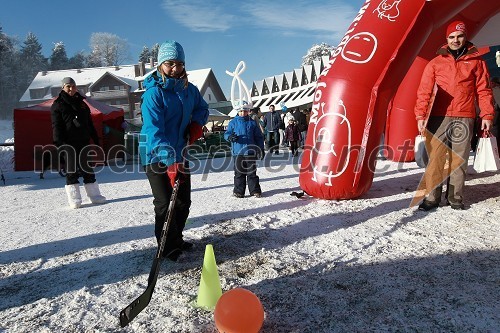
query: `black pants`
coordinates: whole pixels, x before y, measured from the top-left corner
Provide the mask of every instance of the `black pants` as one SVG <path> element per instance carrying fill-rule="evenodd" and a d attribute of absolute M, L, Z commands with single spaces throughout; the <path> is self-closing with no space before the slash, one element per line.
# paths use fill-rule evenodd
<path fill-rule="evenodd" d="M 94 183 L 96 180 L 95 175 L 93 169 L 90 165 L 90 161 L 89 154 L 91 150 L 91 146 L 82 144 L 77 144 L 73 145 L 63 145 L 59 148 L 59 152 L 62 156 L 66 162 L 65 166 L 66 170 L 66 185 L 78 184 L 80 182 L 78 180 L 81 175 L 85 184 L 90 183 Z"/>
<path fill-rule="evenodd" d="M 254 195 L 256 193 L 261 193 L 261 190 L 259 182 L 259 178 L 256 173 L 257 169 L 256 156 L 236 155 L 234 158 L 234 188 L 233 192 L 239 194 L 244 195 L 247 183 L 250 195 Z"/>
<path fill-rule="evenodd" d="M 296 155 L 298 152 L 298 141 L 290 141 L 290 148 L 292 155 Z"/>
<path fill-rule="evenodd" d="M 274 150 L 277 154 L 279 151 L 279 146 L 280 138 L 279 131 L 275 131 L 277 132 L 268 132 L 267 135 L 267 142 L 270 155 Z"/>
<path fill-rule="evenodd" d="M 161 235 L 165 220 L 172 192 L 172 187 L 167 172 L 167 167 L 155 163 L 145 167 L 146 174 L 149 181 L 154 199 L 153 201 L 155 214 L 155 236 L 159 245 Z M 191 184 L 190 173 L 186 163 L 184 172 L 180 176 L 180 184 L 172 218 L 167 234 L 164 253 L 168 253 L 171 250 L 180 247 L 183 241 L 182 232 L 189 214 L 191 202 Z"/>

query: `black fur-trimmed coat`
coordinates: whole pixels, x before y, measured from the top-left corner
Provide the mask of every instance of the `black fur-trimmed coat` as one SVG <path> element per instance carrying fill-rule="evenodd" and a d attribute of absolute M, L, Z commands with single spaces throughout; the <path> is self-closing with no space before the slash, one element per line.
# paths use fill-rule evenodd
<path fill-rule="evenodd" d="M 53 143 L 58 146 L 64 144 L 84 146 L 90 143 L 90 138 L 97 146 L 99 143 L 99 139 L 95 128 L 93 124 L 90 109 L 84 101 L 84 97 L 77 93 L 72 97 L 64 91 L 61 91 L 58 97 L 54 102 L 51 108 L 51 113 L 53 133 Z"/>

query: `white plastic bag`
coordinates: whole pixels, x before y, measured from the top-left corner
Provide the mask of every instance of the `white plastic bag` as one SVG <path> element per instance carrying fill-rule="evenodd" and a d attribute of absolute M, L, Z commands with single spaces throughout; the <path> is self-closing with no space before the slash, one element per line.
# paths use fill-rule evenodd
<path fill-rule="evenodd" d="M 495 171 L 500 170 L 500 162 L 497 141 L 495 137 L 490 135 L 489 137 L 483 137 L 479 138 L 473 165 L 474 170 L 479 173 L 487 171 Z"/>
<path fill-rule="evenodd" d="M 422 135 L 417 135 L 415 139 L 414 151 L 415 159 L 416 164 L 420 167 L 426 167 L 428 163 L 428 157 L 425 145 L 426 138 Z"/>

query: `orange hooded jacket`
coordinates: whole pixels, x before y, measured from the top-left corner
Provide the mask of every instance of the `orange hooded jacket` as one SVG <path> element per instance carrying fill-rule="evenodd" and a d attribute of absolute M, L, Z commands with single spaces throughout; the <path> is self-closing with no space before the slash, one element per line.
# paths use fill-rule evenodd
<path fill-rule="evenodd" d="M 429 118 L 428 111 L 432 96 L 434 85 L 437 84 L 437 91 L 431 111 L 431 116 L 440 116 L 472 118 L 476 118 L 476 100 L 480 109 L 480 118 L 491 121 L 494 117 L 493 96 L 486 64 L 480 56 L 488 52 L 488 49 L 478 50 L 471 42 L 466 43 L 467 50 L 464 55 L 455 60 L 447 49 L 447 45 L 442 46 L 437 52 L 438 56 L 431 60 L 425 67 L 417 93 L 417 101 L 415 107 L 416 120 Z"/>

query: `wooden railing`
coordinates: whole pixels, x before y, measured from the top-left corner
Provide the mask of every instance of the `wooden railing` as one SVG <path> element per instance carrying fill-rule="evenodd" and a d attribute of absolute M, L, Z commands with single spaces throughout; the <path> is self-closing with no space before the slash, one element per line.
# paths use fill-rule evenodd
<path fill-rule="evenodd" d="M 98 99 L 109 98 L 129 97 L 128 96 L 128 92 L 125 90 L 110 90 L 106 91 L 95 91 L 91 92 L 91 97 Z"/>

